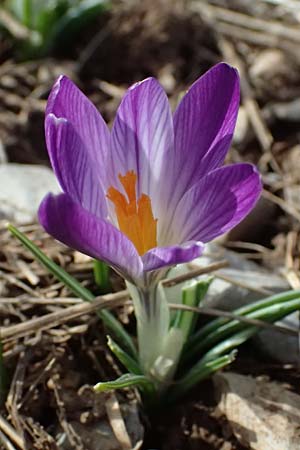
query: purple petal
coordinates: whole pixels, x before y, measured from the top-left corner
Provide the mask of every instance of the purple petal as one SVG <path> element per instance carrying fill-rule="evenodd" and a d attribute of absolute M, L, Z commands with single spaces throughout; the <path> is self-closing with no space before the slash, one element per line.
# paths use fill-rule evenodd
<path fill-rule="evenodd" d="M 58 171 L 58 177 L 61 185 L 68 185 L 70 180 L 66 181 L 61 177 L 67 174 L 67 171 L 58 170 L 58 161 L 63 158 L 62 165 L 71 165 L 73 168 L 82 166 L 85 170 L 88 169 L 87 177 L 94 173 L 92 176 L 94 180 L 98 180 L 96 185 L 100 185 L 103 177 L 106 173 L 107 160 L 109 152 L 110 138 L 110 133 L 101 115 L 95 107 L 79 89 L 75 86 L 73 82 L 63 75 L 58 79 L 53 88 L 49 97 L 47 105 L 45 126 L 46 130 L 46 139 L 49 155 L 54 171 Z M 67 134 L 62 137 L 67 145 L 69 138 L 70 145 L 61 150 L 58 134 L 61 132 Z M 77 175 L 77 169 L 72 173 L 68 174 L 69 178 Z M 69 125 L 65 131 L 62 122 L 67 122 Z M 62 130 L 55 130 L 55 128 L 60 128 L 61 125 Z M 71 136 L 74 132 L 78 136 Z M 87 196 L 85 192 L 82 196 Z"/>
<path fill-rule="evenodd" d="M 203 242 L 187 242 L 181 245 L 166 247 L 159 247 L 149 250 L 146 254 L 142 256 L 144 271 L 150 271 L 182 263 L 188 262 L 198 257 L 202 254 L 204 247 Z"/>
<path fill-rule="evenodd" d="M 177 208 L 174 217 L 174 225 L 178 231 L 177 238 L 184 243 L 187 240 L 199 240 L 203 242 L 207 242 L 228 231 L 236 225 L 252 210 L 260 195 L 262 187 L 260 176 L 256 168 L 250 164 L 234 164 L 217 169 L 210 173 L 184 195 Z"/>
<path fill-rule="evenodd" d="M 86 209 L 99 217 L 106 217 L 107 213 L 106 202 L 100 183 L 99 177 L 89 156 L 89 151 L 79 136 L 71 123 L 62 118 L 56 118 L 53 114 L 49 114 L 46 118 L 45 124 L 47 145 L 51 160 L 52 166 L 63 191 L 69 195 L 73 200 L 81 205 Z"/>
<path fill-rule="evenodd" d="M 137 279 L 141 276 L 142 270 L 142 262 L 134 246 L 131 241 L 111 224 L 98 218 L 84 209 L 73 201 L 68 195 L 62 194 L 55 196 L 48 194 L 41 204 L 39 210 L 39 218 L 40 222 L 48 233 L 66 245 L 90 256 L 104 261 L 110 265 L 130 281 Z"/>
<path fill-rule="evenodd" d="M 154 202 L 157 197 L 160 187 L 157 182 L 161 175 L 162 162 L 164 162 L 173 147 L 173 128 L 172 117 L 167 97 L 164 91 L 158 82 L 154 78 L 149 78 L 134 85 L 128 90 L 121 103 L 118 109 L 112 132 L 112 143 L 111 164 L 116 180 L 117 185 L 118 183 L 117 177 L 120 172 L 123 176 L 127 171 L 132 170 L 136 172 L 138 176 L 138 186 L 137 193 L 139 197 L 143 193 L 149 195 Z"/>
<path fill-rule="evenodd" d="M 176 183 L 175 191 L 173 190 L 173 199 L 176 203 L 188 189 L 206 174 L 221 165 L 230 145 L 237 117 L 239 102 L 239 79 L 237 71 L 224 63 L 215 66 L 196 81 L 191 87 L 180 103 L 174 115 L 175 149 L 175 153 L 169 168 Z"/>
<path fill-rule="evenodd" d="M 46 116 L 52 113 L 58 118 L 64 118 L 73 125 L 74 128 L 86 146 L 92 161 L 98 163 L 100 169 L 103 164 L 103 155 L 109 152 L 109 144 L 110 134 L 107 126 L 100 113 L 93 104 L 77 87 L 72 81 L 65 76 L 61 76 L 57 81 L 53 87 L 48 100 L 46 112 Z"/>

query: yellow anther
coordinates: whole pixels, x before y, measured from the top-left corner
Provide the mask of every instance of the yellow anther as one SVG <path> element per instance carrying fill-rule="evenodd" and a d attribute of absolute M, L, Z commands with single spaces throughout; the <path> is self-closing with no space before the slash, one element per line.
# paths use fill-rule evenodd
<path fill-rule="evenodd" d="M 114 204 L 119 227 L 120 230 L 132 241 L 140 255 L 144 255 L 148 250 L 157 246 L 157 219 L 154 219 L 150 197 L 143 193 L 137 201 L 136 194 L 136 188 L 137 176 L 134 171 L 128 171 L 124 176 L 120 175 L 119 176 L 120 181 L 126 193 L 127 197 L 112 186 L 108 189 L 107 194 L 108 199 Z"/>

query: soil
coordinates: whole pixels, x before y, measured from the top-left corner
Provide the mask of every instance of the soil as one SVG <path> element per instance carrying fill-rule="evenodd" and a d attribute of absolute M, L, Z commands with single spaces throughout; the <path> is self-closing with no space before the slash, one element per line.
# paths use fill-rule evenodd
<path fill-rule="evenodd" d="M 286 30 L 298 23 L 296 15 L 263 1 L 247 2 L 235 0 L 203 3 L 202 15 L 196 12 L 190 1 L 146 0 L 142 2 L 114 2 L 110 11 L 81 33 L 71 48 L 61 50 L 40 61 L 17 61 L 10 38 L 1 36 L 0 99 L 0 143 L 9 162 L 49 165 L 43 134 L 44 111 L 47 97 L 56 77 L 63 72 L 71 77 L 98 107 L 107 122 L 111 124 L 120 99 L 128 85 L 147 76 L 156 76 L 165 88 L 174 109 L 181 93 L 200 75 L 217 62 L 224 59 L 243 70 L 247 85 L 242 88 L 242 107 L 248 117 L 246 131 L 234 143 L 227 162 L 251 161 L 259 166 L 265 185 L 264 198 L 248 219 L 230 234 L 225 244 L 271 269 L 281 268 L 293 288 L 299 288 L 299 219 L 300 151 L 299 142 L 300 106 L 290 103 L 300 95 L 300 61 L 294 49 L 295 41 L 284 34 L 280 38 L 267 28 L 263 31 L 270 39 L 259 40 L 259 33 L 246 17 L 262 19 L 267 23 L 278 20 Z M 27 449 L 55 449 L 63 432 L 68 438 L 70 445 L 62 448 L 94 450 L 91 438 L 99 421 L 109 423 L 107 412 L 108 397 L 95 395 L 89 387 L 98 381 L 120 375 L 122 370 L 112 358 L 106 347 L 105 331 L 95 315 L 89 314 L 42 331 L 38 330 L 4 342 L 4 363 L 7 369 L 7 384 L 2 396 L 2 414 L 19 434 L 25 432 Z M 202 383 L 176 407 L 163 410 L 153 417 L 147 417 L 138 406 L 142 423 L 136 433 L 146 431 L 142 449 L 179 450 L 248 450 L 236 440 L 226 419 L 218 413 L 212 382 L 208 380 Z M 72 297 L 66 288 L 41 268 L 1 224 L 0 231 L 0 324 L 6 327 L 66 308 L 65 299 Z M 50 239 L 35 223 L 22 229 L 50 256 L 97 294 L 97 286 L 93 283 L 91 262 Z M 299 372 L 297 367 L 286 367 L 257 353 L 249 342 L 241 351 L 231 370 L 246 374 L 265 375 L 288 385 L 299 393 Z M 139 405 L 139 398 L 133 390 L 117 394 L 118 404 L 126 417 L 126 405 Z M 121 307 L 115 311 L 129 330 L 135 331 L 131 307 Z M 238 27 L 218 6 L 232 12 L 239 11 L 246 15 Z M 122 290 L 124 282 L 111 272 L 113 291 Z M 273 65 L 277 57 L 282 63 Z M 249 114 L 249 103 L 254 107 Z"/>

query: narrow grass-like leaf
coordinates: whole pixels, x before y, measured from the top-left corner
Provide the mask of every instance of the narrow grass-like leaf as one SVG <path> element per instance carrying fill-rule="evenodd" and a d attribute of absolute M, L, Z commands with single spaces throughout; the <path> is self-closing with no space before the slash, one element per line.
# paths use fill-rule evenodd
<path fill-rule="evenodd" d="M 91 302 L 93 301 L 95 297 L 89 290 L 84 287 L 73 277 L 55 263 L 48 257 L 29 239 L 21 232 L 12 225 L 11 224 L 7 226 L 11 233 L 20 240 L 20 241 L 34 256 L 42 264 L 59 280 L 65 284 L 74 294 L 86 301 Z M 118 320 L 107 310 L 96 311 L 98 315 L 108 328 L 122 345 L 128 350 L 131 356 L 137 359 L 137 351 L 132 339 Z"/>
<path fill-rule="evenodd" d="M 109 270 L 110 270 L 108 265 L 102 261 L 98 260 L 94 260 L 93 266 L 93 270 L 95 282 L 99 288 L 100 294 L 104 294 L 110 292 L 111 290 L 111 286 L 109 276 Z"/>
<path fill-rule="evenodd" d="M 240 316 L 247 315 L 256 311 L 273 305 L 300 298 L 300 290 L 291 290 L 265 298 L 244 306 L 233 311 L 233 313 Z M 186 344 L 185 348 L 187 351 L 194 346 L 196 342 L 200 342 L 207 336 L 211 333 L 216 330 L 221 326 L 231 321 L 233 319 L 224 318 L 220 317 L 211 321 L 206 325 L 204 326 L 191 337 Z"/>
<path fill-rule="evenodd" d="M 60 18 L 58 18 L 52 28 L 48 30 L 48 34 L 45 36 L 44 49 L 44 53 L 52 49 L 56 45 L 61 45 L 62 41 L 65 48 L 74 38 L 74 35 L 86 26 L 93 20 L 96 18 L 109 7 L 109 2 L 105 0 L 82 0 L 82 1 L 68 9 Z"/>
<path fill-rule="evenodd" d="M 137 375 L 141 375 L 143 374 L 141 369 L 137 362 L 127 353 L 115 342 L 113 340 L 110 336 L 107 336 L 107 342 L 108 346 L 112 352 L 124 366 L 130 373 Z"/>
<path fill-rule="evenodd" d="M 205 296 L 213 278 L 211 277 L 210 279 L 198 281 L 194 279 L 182 288 L 182 304 L 194 307 L 198 306 Z M 184 339 L 184 343 L 193 332 L 198 317 L 198 313 L 189 311 L 177 310 L 173 326 L 177 328 L 180 328 L 183 333 Z"/>
<path fill-rule="evenodd" d="M 198 364 L 202 364 L 210 361 L 214 361 L 214 360 L 230 350 L 235 349 L 256 334 L 259 328 L 255 326 L 250 326 L 242 330 L 231 336 L 224 341 L 221 342 L 214 347 L 202 357 Z"/>
<path fill-rule="evenodd" d="M 177 400 L 193 387 L 201 381 L 211 376 L 212 374 L 230 364 L 234 361 L 237 351 L 233 351 L 226 355 L 217 358 L 211 361 L 206 361 L 200 362 L 193 367 L 184 377 L 179 380 L 175 382 L 174 386 L 168 391 L 165 401 L 168 403 Z"/>
<path fill-rule="evenodd" d="M 193 346 L 189 341 L 189 347 L 183 351 L 183 357 L 182 362 L 185 363 L 192 359 L 201 352 L 215 344 L 225 339 L 240 330 L 248 328 L 250 326 L 243 322 L 236 320 L 223 321 L 223 325 L 219 318 L 212 322 L 218 322 L 219 326 L 217 328 L 213 327 L 211 332 L 201 337 L 201 333 L 197 333 L 198 338 L 196 340 L 192 336 Z M 246 314 L 241 314 L 250 319 L 257 319 L 269 322 L 273 322 L 282 318 L 291 313 L 300 309 L 300 293 L 298 292 L 298 298 L 296 298 L 275 304 L 271 304 Z M 240 315 L 240 310 L 235 310 L 233 314 Z M 256 327 L 258 332 L 260 327 Z M 262 304 L 266 304 L 263 300 Z"/>
<path fill-rule="evenodd" d="M 220 360 L 220 358 L 224 357 L 223 354 L 233 349 L 236 351 L 235 349 L 257 333 L 261 329 L 257 326 L 247 326 L 243 325 L 242 329 L 240 329 L 240 323 L 236 324 L 237 321 L 230 321 L 234 324 L 232 328 L 228 327 L 230 331 L 231 335 L 217 344 L 203 356 L 181 380 L 180 383 L 195 384 L 196 382 L 196 375 L 198 374 L 202 376 L 202 368 L 210 367 L 210 363 L 214 364 L 215 362 Z M 299 309 L 300 307 L 300 299 L 296 299 L 285 304 L 281 304 L 270 306 L 264 309 L 265 315 L 268 310 L 268 314 L 264 317 L 267 321 L 272 322 L 280 319 L 290 313 Z M 263 311 L 256 310 L 256 315 L 261 312 L 261 316 L 263 315 Z M 233 330 L 237 330 L 236 329 L 240 330 L 234 333 Z M 269 313 L 272 309 L 273 314 Z M 262 317 L 255 317 L 261 319 Z M 217 332 L 215 330 L 212 334 Z M 248 318 L 251 315 L 247 315 Z M 177 386 L 176 391 L 177 393 Z"/>
<path fill-rule="evenodd" d="M 98 392 L 103 392 L 111 390 L 120 389 L 129 387 L 133 387 L 133 386 L 138 388 L 146 394 L 149 395 L 155 394 L 155 388 L 153 383 L 147 378 L 143 375 L 124 374 L 116 380 L 104 382 L 99 382 L 94 386 L 94 390 Z"/>
<path fill-rule="evenodd" d="M 30 0 L 23 0 L 23 11 L 22 24 L 29 28 L 31 27 L 32 9 L 32 1 Z"/>

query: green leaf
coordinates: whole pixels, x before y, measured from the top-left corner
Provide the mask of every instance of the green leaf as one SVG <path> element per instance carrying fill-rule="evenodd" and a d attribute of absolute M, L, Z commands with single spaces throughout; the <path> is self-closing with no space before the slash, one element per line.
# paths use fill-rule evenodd
<path fill-rule="evenodd" d="M 174 382 L 173 386 L 169 389 L 165 398 L 166 403 L 171 403 L 183 396 L 188 391 L 197 384 L 210 376 L 217 371 L 225 367 L 233 362 L 236 356 L 237 351 L 233 351 L 226 355 L 217 358 L 211 361 L 206 361 L 200 362 L 193 367 L 184 377 Z"/>
<path fill-rule="evenodd" d="M 30 58 L 35 58 L 47 55 L 55 48 L 64 46 L 66 48 L 73 44 L 74 35 L 79 32 L 108 8 L 110 4 L 108 0 L 6 0 L 4 7 L 12 13 L 16 21 L 20 22 L 20 26 L 26 27 L 30 32 L 24 37 L 16 38 L 20 55 L 23 59 Z M 0 25 L 9 30 L 4 20 Z"/>
<path fill-rule="evenodd" d="M 182 288 L 182 304 L 188 306 L 197 307 L 204 298 L 213 279 L 212 276 L 206 280 L 192 280 L 188 283 Z M 173 326 L 182 330 L 185 342 L 192 333 L 194 329 L 199 315 L 197 312 L 178 310 L 176 314 Z"/>
<path fill-rule="evenodd" d="M 96 260 L 94 260 L 93 269 L 95 282 L 99 288 L 101 294 L 103 294 L 107 293 L 111 291 L 111 286 L 109 276 L 109 270 L 110 270 L 108 265 L 102 261 Z"/>
<path fill-rule="evenodd" d="M 11 233 L 20 240 L 20 241 L 34 256 L 42 264 L 59 280 L 65 284 L 74 294 L 86 301 L 91 302 L 93 301 L 95 297 L 89 290 L 84 287 L 73 277 L 55 263 L 49 258 L 29 239 L 25 235 L 10 224 L 8 228 Z M 136 348 L 130 336 L 118 320 L 107 310 L 96 311 L 98 315 L 107 327 L 129 352 L 132 357 L 137 359 L 137 353 Z"/>
<path fill-rule="evenodd" d="M 97 383 L 94 387 L 94 390 L 98 392 L 103 392 L 111 390 L 120 389 L 129 387 L 133 387 L 133 386 L 138 388 L 145 393 L 149 395 L 155 394 L 155 387 L 153 383 L 149 379 L 143 375 L 134 375 L 129 373 L 123 375 L 117 379 L 112 381 L 102 382 Z"/>
<path fill-rule="evenodd" d="M 23 23 L 26 27 L 31 28 L 32 22 L 32 4 L 31 0 L 23 0 Z"/>
<path fill-rule="evenodd" d="M 110 336 L 107 336 L 107 342 L 108 346 L 113 353 L 129 372 L 136 375 L 141 375 L 143 374 L 141 369 L 137 362 L 127 353 L 115 342 L 113 340 Z"/>
<path fill-rule="evenodd" d="M 270 322 L 278 320 L 296 310 L 300 309 L 300 291 L 290 291 L 273 296 L 267 298 L 243 307 L 232 312 L 236 315 L 243 316 L 252 319 L 264 320 Z M 187 362 L 193 358 L 202 351 L 219 341 L 236 332 L 241 329 L 249 327 L 245 322 L 224 318 L 218 318 L 208 323 L 192 336 L 186 344 L 184 349 L 182 362 Z"/>
<path fill-rule="evenodd" d="M 209 361 L 213 361 L 228 351 L 234 349 L 239 346 L 245 342 L 257 333 L 258 327 L 254 326 L 250 326 L 242 330 L 231 336 L 226 340 L 219 343 L 203 356 L 198 364 L 202 364 Z"/>
<path fill-rule="evenodd" d="M 205 370 L 217 361 L 229 355 L 222 356 L 233 348 L 236 352 L 236 348 L 245 342 L 253 336 L 260 330 L 260 326 L 248 325 L 237 320 L 231 320 L 229 324 L 219 328 L 219 329 L 223 328 L 222 332 L 217 336 L 218 340 L 223 339 L 206 353 L 183 377 L 179 383 L 179 391 L 186 391 L 197 382 L 197 376 L 202 377 L 202 370 Z M 264 318 L 266 321 L 271 322 L 278 320 L 294 311 L 299 310 L 300 306 L 300 298 L 275 305 L 271 305 L 261 310 L 257 310 L 253 313 L 246 316 L 260 319 Z M 208 337 L 217 335 L 218 329 L 211 333 Z M 224 335 L 230 333 L 230 335 L 224 340 Z M 210 344 L 214 341 L 212 338 Z M 185 388 L 181 386 L 185 384 Z M 177 387 L 175 387 L 176 393 L 177 391 Z"/>
<path fill-rule="evenodd" d="M 86 26 L 93 20 L 96 18 L 109 7 L 109 2 L 106 0 L 82 0 L 76 5 L 70 7 L 66 13 L 57 20 L 55 24 L 48 32 L 47 38 L 44 45 L 46 52 L 57 45 L 64 45 L 65 47 L 70 44 L 74 35 Z"/>

